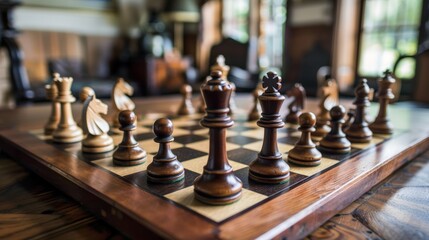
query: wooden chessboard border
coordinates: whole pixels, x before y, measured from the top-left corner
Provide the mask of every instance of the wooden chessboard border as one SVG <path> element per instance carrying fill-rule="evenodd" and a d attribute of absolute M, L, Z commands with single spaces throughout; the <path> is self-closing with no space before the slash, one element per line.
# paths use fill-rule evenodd
<path fill-rule="evenodd" d="M 1 130 L 0 135 L 0 146 L 2 150 L 16 159 L 23 165 L 42 177 L 81 203 L 95 214 L 131 237 L 198 238 L 248 238 L 265 237 L 270 238 L 280 235 L 303 237 L 330 217 L 353 201 L 405 163 L 413 158 L 429 146 L 429 138 L 427 132 L 407 132 L 369 149 L 364 154 L 360 154 L 340 164 L 341 168 L 332 168 L 322 175 L 315 177 L 286 193 L 271 199 L 254 208 L 226 221 L 216 224 L 156 196 L 150 194 L 117 178 L 102 169 L 95 170 L 87 163 L 79 160 L 72 155 L 47 144 L 28 133 L 14 130 Z M 92 169 L 93 176 L 88 175 L 88 169 Z M 106 180 L 110 187 L 106 189 Z M 167 219 L 165 211 L 170 215 Z M 250 222 L 249 219 L 258 219 Z"/>

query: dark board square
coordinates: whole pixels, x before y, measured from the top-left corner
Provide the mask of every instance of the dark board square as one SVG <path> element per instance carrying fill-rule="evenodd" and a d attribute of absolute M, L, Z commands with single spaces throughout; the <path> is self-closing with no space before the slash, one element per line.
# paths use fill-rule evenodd
<path fill-rule="evenodd" d="M 258 152 L 243 148 L 239 148 L 237 149 L 231 150 L 227 152 L 228 159 L 248 165 L 254 160 L 255 160 L 258 154 Z"/>
<path fill-rule="evenodd" d="M 323 157 L 336 160 L 341 161 L 348 159 L 349 159 L 355 155 L 360 151 L 360 149 L 352 148 L 350 152 L 351 153 L 343 154 L 332 153 L 319 148 L 318 148 L 321 152 L 323 156 Z"/>
<path fill-rule="evenodd" d="M 271 196 L 282 193 L 289 190 L 292 187 L 296 185 L 308 177 L 296 173 L 290 172 L 290 181 L 282 184 L 266 184 L 257 182 L 249 179 L 249 168 L 247 167 L 233 172 L 243 183 L 243 187 L 254 192 L 262 194 L 266 196 Z"/>
<path fill-rule="evenodd" d="M 147 171 L 138 172 L 130 175 L 124 176 L 125 179 L 133 184 L 150 192 L 157 195 L 162 196 L 179 190 L 193 185 L 195 178 L 200 175 L 190 170 L 185 169 L 185 176 L 184 180 L 178 182 L 167 184 L 152 183 L 147 181 Z"/>
<path fill-rule="evenodd" d="M 296 143 L 299 139 L 299 137 L 289 136 L 284 136 L 286 137 L 279 138 L 278 141 L 280 143 L 291 145 L 295 145 Z"/>
<path fill-rule="evenodd" d="M 200 157 L 207 155 L 208 155 L 207 153 L 193 149 L 185 147 L 181 147 L 181 148 L 174 149 L 172 150 L 173 152 L 177 157 L 180 162 Z"/>
<path fill-rule="evenodd" d="M 227 142 L 236 144 L 240 145 L 244 145 L 258 141 L 260 140 L 255 138 L 244 136 L 238 135 L 236 136 L 232 136 L 227 138 Z"/>
<path fill-rule="evenodd" d="M 207 139 L 207 137 L 205 136 L 196 135 L 190 134 L 186 134 L 188 135 L 182 135 L 174 138 L 174 141 L 183 144 L 187 144 L 195 142 L 200 141 Z"/>
<path fill-rule="evenodd" d="M 199 124 L 199 123 L 194 124 L 196 125 L 188 126 L 184 126 L 178 127 L 178 128 L 186 130 L 194 131 L 198 130 L 205 129 L 205 127 L 203 127 L 200 125 Z"/>
<path fill-rule="evenodd" d="M 151 132 L 147 133 L 145 133 L 135 134 L 134 137 L 136 141 L 141 141 L 154 139 L 155 137 L 155 135 Z"/>

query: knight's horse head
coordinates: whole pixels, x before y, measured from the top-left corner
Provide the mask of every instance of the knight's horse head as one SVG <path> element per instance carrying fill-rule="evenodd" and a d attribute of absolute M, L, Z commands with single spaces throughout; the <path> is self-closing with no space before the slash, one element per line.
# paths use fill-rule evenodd
<path fill-rule="evenodd" d="M 116 83 L 116 89 L 121 91 L 125 94 L 129 96 L 132 96 L 134 91 L 133 87 L 126 82 L 123 78 L 119 78 Z"/>
<path fill-rule="evenodd" d="M 94 96 L 90 96 L 91 98 L 90 103 L 89 101 L 89 106 L 94 112 L 99 113 L 106 115 L 108 111 L 108 106 L 98 99 L 97 100 Z"/>

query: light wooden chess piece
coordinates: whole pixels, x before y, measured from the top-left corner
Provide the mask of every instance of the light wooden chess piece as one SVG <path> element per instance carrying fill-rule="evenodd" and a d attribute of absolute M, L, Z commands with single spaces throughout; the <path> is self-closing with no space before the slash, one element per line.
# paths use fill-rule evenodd
<path fill-rule="evenodd" d="M 51 105 L 51 113 L 49 119 L 44 128 L 44 134 L 47 135 L 51 135 L 55 130 L 58 126 L 58 125 L 60 118 L 60 106 L 59 102 L 55 101 L 58 95 L 58 91 L 56 86 L 54 82 L 53 84 L 49 84 L 45 85 L 46 98 L 52 102 Z"/>
<path fill-rule="evenodd" d="M 157 137 L 153 140 L 159 144 L 159 148 L 157 153 L 154 157 L 152 163 L 148 165 L 147 170 L 148 180 L 152 182 L 161 183 L 172 183 L 177 182 L 183 180 L 184 176 L 184 169 L 181 163 L 177 160 L 177 156 L 173 154 L 170 148 L 170 142 L 174 141 L 174 138 L 172 137 L 173 129 L 173 123 L 169 119 L 165 118 L 161 118 L 156 120 L 153 126 L 153 131 L 156 136 Z"/>
<path fill-rule="evenodd" d="M 82 88 L 79 95 L 79 101 L 83 104 L 89 96 L 95 96 L 95 91 L 90 87 L 86 86 Z M 80 121 L 78 121 L 78 126 L 82 128 L 84 135 L 87 134 L 88 134 L 83 127 L 82 119 L 82 117 Z"/>
<path fill-rule="evenodd" d="M 346 136 L 342 130 L 342 125 L 344 122 L 344 118 L 346 111 L 344 107 L 340 105 L 331 108 L 330 112 L 331 122 L 331 131 L 320 141 L 319 145 L 319 149 L 326 152 L 336 153 L 340 154 L 349 153 L 351 150 L 351 144 L 349 140 L 347 140 Z"/>
<path fill-rule="evenodd" d="M 83 138 L 83 133 L 81 129 L 77 125 L 73 118 L 73 115 L 71 107 L 71 103 L 75 102 L 76 99 L 72 96 L 71 91 L 70 91 L 73 80 L 72 78 L 55 78 L 54 82 L 58 90 L 58 95 L 56 101 L 60 103 L 60 110 L 61 112 L 60 117 L 60 121 L 56 130 L 52 134 L 54 142 L 61 143 L 72 143 L 81 141 Z"/>
<path fill-rule="evenodd" d="M 103 114 L 106 115 L 108 109 L 107 105 L 96 99 L 94 95 L 88 95 L 87 99 L 85 100 L 82 112 L 82 126 L 83 130 L 87 135 L 82 142 L 82 152 L 87 153 L 102 153 L 112 151 L 114 148 L 114 144 L 112 138 L 107 134 L 109 130 L 109 125 L 107 121 L 102 118 L 99 114 Z"/>
<path fill-rule="evenodd" d="M 310 112 L 304 112 L 299 117 L 299 121 L 300 127 L 297 129 L 303 132 L 299 140 L 291 150 L 289 151 L 287 161 L 298 165 L 307 166 L 315 166 L 320 165 L 321 161 L 322 155 L 318 149 L 317 151 L 316 145 L 312 142 L 311 137 L 311 132 L 315 131 L 314 126 L 316 122 L 316 118 L 314 114 Z"/>
<path fill-rule="evenodd" d="M 352 123 L 345 132 L 348 140 L 354 143 L 367 143 L 371 141 L 373 133 L 369 128 L 367 123 L 364 118 L 366 109 L 370 104 L 368 97 L 370 90 L 366 79 L 362 79 L 359 84 L 355 90 L 355 95 L 356 97 L 353 103 L 356 107 L 354 119 Z"/>
<path fill-rule="evenodd" d="M 386 70 L 384 73 L 384 77 L 378 80 L 378 91 L 377 96 L 379 99 L 379 109 L 378 114 L 375 120 L 369 126 L 373 133 L 382 134 L 393 134 L 393 126 L 389 119 L 387 115 L 387 110 L 389 101 L 395 97 L 392 91 L 391 85 L 395 83 L 395 79 L 392 76 L 390 71 Z"/>
<path fill-rule="evenodd" d="M 132 166 L 141 164 L 145 162 L 147 155 L 146 151 L 141 148 L 138 143 L 134 138 L 132 133 L 136 128 L 136 122 L 137 118 L 133 111 L 125 110 L 120 112 L 119 117 L 118 115 L 120 126 L 121 124 L 120 130 L 123 131 L 123 138 L 121 142 L 118 147 L 113 154 L 113 163 L 117 165 L 126 166 Z"/>
<path fill-rule="evenodd" d="M 133 87 L 126 82 L 123 78 L 118 78 L 113 87 L 112 92 L 112 126 L 111 131 L 116 134 L 120 134 L 123 133 L 119 130 L 120 126 L 118 115 L 121 111 L 128 110 L 132 111 L 135 109 L 135 105 L 133 101 L 128 97 L 133 95 L 134 91 Z"/>
<path fill-rule="evenodd" d="M 189 84 L 185 84 L 181 87 L 180 91 L 182 96 L 182 101 L 177 112 L 178 115 L 190 115 L 195 113 L 195 110 L 192 104 L 192 88 Z"/>
<path fill-rule="evenodd" d="M 264 128 L 264 135 L 262 147 L 257 157 L 249 166 L 249 178 L 259 182 L 271 184 L 280 184 L 289 181 L 290 173 L 288 164 L 283 160 L 282 155 L 278 150 L 277 137 L 277 128 L 283 128 L 285 124 L 281 119 L 279 112 L 285 99 L 286 98 L 277 91 L 281 88 L 281 79 L 275 72 L 268 72 L 263 78 L 263 86 L 265 89 L 264 93 L 258 97 L 262 110 L 262 116 L 257 123 L 258 126 Z"/>
<path fill-rule="evenodd" d="M 293 100 L 289 103 L 288 108 L 288 113 L 285 118 L 285 122 L 288 123 L 296 125 L 298 124 L 298 119 L 301 112 L 304 108 L 305 101 L 306 99 L 306 95 L 304 87 L 299 83 L 297 83 L 288 91 L 287 92 L 287 97 L 289 98 L 293 98 Z"/>

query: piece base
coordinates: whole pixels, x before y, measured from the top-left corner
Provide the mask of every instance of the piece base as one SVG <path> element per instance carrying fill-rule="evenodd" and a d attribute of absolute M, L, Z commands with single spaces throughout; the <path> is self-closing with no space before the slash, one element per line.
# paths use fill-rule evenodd
<path fill-rule="evenodd" d="M 257 182 L 269 184 L 283 184 L 289 182 L 290 177 L 290 173 L 284 174 L 286 175 L 271 177 L 273 176 L 263 176 L 258 174 L 252 173 L 250 170 L 249 172 L 249 178 Z"/>
<path fill-rule="evenodd" d="M 289 157 L 287 159 L 288 163 L 289 162 L 297 165 L 304 166 L 308 167 L 317 166 L 321 164 L 321 160 L 307 161 L 300 160 Z"/>
<path fill-rule="evenodd" d="M 197 191 L 194 190 L 194 194 L 195 198 L 196 199 L 204 203 L 211 205 L 226 205 L 231 204 L 237 201 L 241 198 L 242 194 L 242 191 L 239 192 L 233 195 L 221 197 L 210 196 L 202 194 L 201 194 Z"/>
<path fill-rule="evenodd" d="M 113 159 L 113 163 L 116 165 L 123 166 L 133 166 L 142 164 L 146 162 L 146 157 L 144 157 L 144 158 L 132 160 L 123 160 Z"/>
<path fill-rule="evenodd" d="M 149 182 L 165 184 L 173 183 L 178 182 L 184 179 L 185 173 L 184 175 L 184 171 L 179 174 L 175 175 L 164 176 L 160 176 L 152 175 L 148 173 L 147 178 L 147 179 Z"/>

